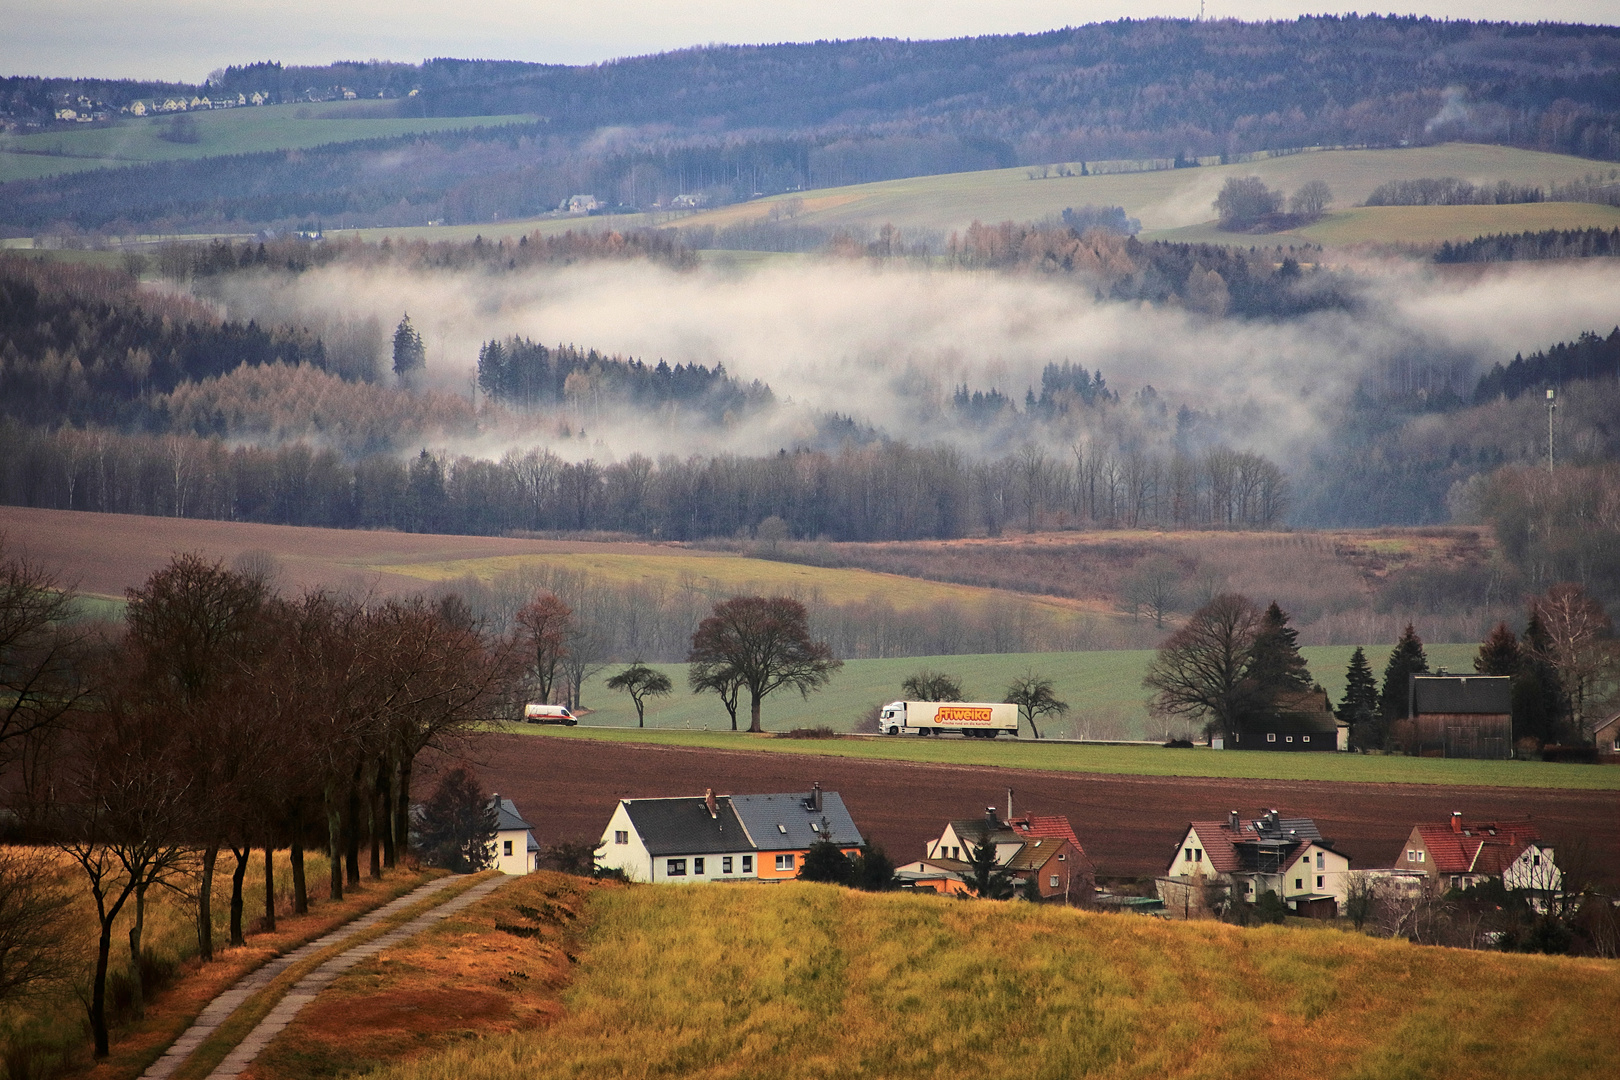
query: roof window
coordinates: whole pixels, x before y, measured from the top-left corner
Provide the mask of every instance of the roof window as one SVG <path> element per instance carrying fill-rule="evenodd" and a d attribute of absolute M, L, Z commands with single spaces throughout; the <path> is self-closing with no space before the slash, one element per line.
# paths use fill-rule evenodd
<path fill-rule="evenodd" d="M 789 831 L 784 824 L 779 823 L 777 827 L 778 827 L 780 833 L 785 834 Z"/>

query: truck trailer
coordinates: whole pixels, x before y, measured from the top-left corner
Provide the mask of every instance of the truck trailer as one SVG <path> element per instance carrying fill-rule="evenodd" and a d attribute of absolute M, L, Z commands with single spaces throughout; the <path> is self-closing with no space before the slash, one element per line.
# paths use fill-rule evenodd
<path fill-rule="evenodd" d="M 1018 705 L 1002 703 L 934 702 L 896 701 L 882 707 L 880 718 L 880 732 L 889 735 L 911 734 L 934 735 L 954 730 L 965 737 L 994 738 L 1005 732 L 1017 734 L 1019 718 Z"/>

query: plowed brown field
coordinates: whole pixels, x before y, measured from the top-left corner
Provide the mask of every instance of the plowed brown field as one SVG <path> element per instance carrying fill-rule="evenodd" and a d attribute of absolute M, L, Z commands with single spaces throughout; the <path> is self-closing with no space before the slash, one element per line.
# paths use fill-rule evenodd
<path fill-rule="evenodd" d="M 1473 818 L 1533 816 L 1550 842 L 1573 855 L 1585 845 L 1587 858 L 1611 881 L 1620 878 L 1620 793 L 1509 788 L 1441 788 L 1431 785 L 1288 782 L 1074 774 L 1028 770 L 868 761 L 777 753 L 660 747 L 589 740 L 497 735 L 480 740 L 475 764 L 486 787 L 514 800 L 544 845 L 559 839 L 599 838 L 619 798 L 702 794 L 707 786 L 721 793 L 807 790 L 813 780 L 841 794 L 866 837 L 881 844 L 898 863 L 920 858 L 927 838 L 937 837 L 948 819 L 976 816 L 993 804 L 1004 814 L 1008 787 L 1014 788 L 1014 811 L 1067 815 L 1101 875 L 1137 877 L 1162 873 L 1189 820 L 1219 818 L 1234 808 L 1247 817 L 1269 808 L 1316 819 L 1320 828 L 1359 867 L 1389 866 L 1417 822 L 1443 820 L 1456 809 Z M 418 786 L 426 795 L 433 768 L 423 768 Z"/>

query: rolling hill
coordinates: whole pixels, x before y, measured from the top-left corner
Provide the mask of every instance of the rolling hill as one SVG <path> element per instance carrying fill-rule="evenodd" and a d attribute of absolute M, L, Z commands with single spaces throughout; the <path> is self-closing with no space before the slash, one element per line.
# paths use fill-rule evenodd
<path fill-rule="evenodd" d="M 1433 949 L 1317 927 L 1244 929 L 1204 922 L 1181 924 L 1015 903 L 965 903 L 917 895 L 873 895 L 797 883 L 778 887 L 604 888 L 592 899 L 582 961 L 564 997 L 568 1010 L 542 1029 L 473 1040 L 372 1072 L 381 1080 L 510 1080 L 517 1077 L 949 1076 L 1022 1074 L 1042 1078 L 1194 1077 L 1304 1074 L 1326 1077 L 1607 1077 L 1613 1062 L 1603 1019 L 1620 1007 L 1620 988 L 1609 962 Z"/>

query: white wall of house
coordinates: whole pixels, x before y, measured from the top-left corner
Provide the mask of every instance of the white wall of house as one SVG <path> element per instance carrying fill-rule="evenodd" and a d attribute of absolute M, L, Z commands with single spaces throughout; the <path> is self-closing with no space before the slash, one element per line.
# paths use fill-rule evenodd
<path fill-rule="evenodd" d="M 939 839 L 928 844 L 926 851 L 929 858 L 971 861 L 971 852 L 977 841 L 970 837 L 965 840 L 955 832 L 954 825 L 948 824 Z M 1017 854 L 1023 847 L 1023 840 L 1016 840 L 1008 842 L 996 844 L 996 857 L 998 865 L 1003 865 Z"/>
<path fill-rule="evenodd" d="M 1166 876 L 1181 878 L 1201 876 L 1216 876 L 1217 873 L 1210 864 L 1208 850 L 1194 828 L 1190 828 L 1177 849 L 1166 872 Z M 1226 843 L 1223 837 L 1220 842 Z"/>
<path fill-rule="evenodd" d="M 762 856 L 755 852 L 738 852 L 725 854 L 683 855 L 660 855 L 652 859 L 652 880 L 656 883 L 689 884 L 752 880 L 758 876 L 758 858 L 770 858 L 769 852 Z"/>
<path fill-rule="evenodd" d="M 509 875 L 520 876 L 538 870 L 538 852 L 530 852 L 528 848 L 530 836 L 529 830 L 504 830 L 497 833 L 493 846 L 493 868 Z"/>
<path fill-rule="evenodd" d="M 1562 888 L 1562 873 L 1555 863 L 1553 848 L 1531 844 L 1503 871 L 1503 886 L 1509 890 L 1523 889 L 1536 891 L 1557 892 Z"/>
<path fill-rule="evenodd" d="M 641 838 L 634 827 L 622 800 L 607 825 L 600 842 L 601 854 L 597 856 L 597 865 L 605 870 L 621 870 L 630 881 L 647 882 L 654 880 L 652 858 Z"/>
<path fill-rule="evenodd" d="M 1333 896 L 1342 910 L 1348 898 L 1350 863 L 1347 857 L 1312 842 L 1305 848 L 1284 874 L 1284 899 L 1302 896 Z"/>

